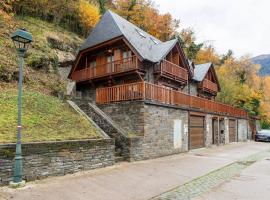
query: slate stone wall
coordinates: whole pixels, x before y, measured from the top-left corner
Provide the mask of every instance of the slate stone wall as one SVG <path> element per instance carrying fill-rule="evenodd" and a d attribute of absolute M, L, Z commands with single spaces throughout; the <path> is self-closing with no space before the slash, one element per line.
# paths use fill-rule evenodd
<path fill-rule="evenodd" d="M 50 176 L 59 176 L 80 171 L 94 169 L 112 165 L 115 163 L 114 152 L 114 139 L 102 139 L 100 140 L 69 141 L 61 142 L 33 143 L 22 144 L 23 162 L 23 180 L 30 181 L 40 179 Z M 13 175 L 15 144 L 6 144 L 4 145 L 0 145 L 0 186 L 8 184 L 11 180 Z"/>
<path fill-rule="evenodd" d="M 229 118 L 225 117 L 224 120 L 224 134 L 225 140 L 224 138 L 224 143 L 227 144 L 229 143 Z M 237 130 L 236 128 L 235 130 Z"/>
<path fill-rule="evenodd" d="M 120 155 L 124 157 L 124 159 L 129 160 L 129 156 L 130 152 L 129 147 L 129 142 L 128 135 L 123 129 L 119 127 L 119 124 L 117 124 L 111 119 L 109 115 L 107 115 L 101 110 L 96 106 L 92 104 L 87 101 L 81 100 L 75 100 L 76 103 L 78 107 L 96 123 L 106 134 L 112 138 L 116 139 L 115 140 L 116 151 L 120 151 Z"/>
<path fill-rule="evenodd" d="M 141 160 L 159 157 L 176 153 L 188 151 L 188 111 L 174 108 L 147 103 L 140 101 L 129 101 L 125 102 L 113 103 L 108 104 L 98 105 L 98 107 L 127 132 L 130 133 L 129 144 L 130 161 L 137 160 Z M 179 135 L 180 138 L 175 138 L 174 127 L 175 129 L 175 119 L 180 124 Z M 182 145 L 175 147 L 175 139 L 182 140 L 177 142 Z"/>
<path fill-rule="evenodd" d="M 209 114 L 208 113 L 205 117 L 205 145 L 206 147 L 210 147 L 212 145 L 213 141 L 213 129 L 212 124 L 213 116 Z"/>
<path fill-rule="evenodd" d="M 133 136 L 143 136 L 144 134 L 144 113 L 145 111 L 144 102 L 140 101 L 128 101 L 124 102 L 119 102 L 107 104 L 98 105 L 99 108 L 105 113 L 122 128 L 126 131 L 128 135 Z"/>

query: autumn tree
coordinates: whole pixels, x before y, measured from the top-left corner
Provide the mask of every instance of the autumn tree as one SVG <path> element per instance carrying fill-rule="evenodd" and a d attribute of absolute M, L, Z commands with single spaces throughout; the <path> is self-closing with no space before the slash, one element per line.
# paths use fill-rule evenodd
<path fill-rule="evenodd" d="M 83 25 L 84 32 L 84 36 L 88 36 L 87 35 L 92 28 L 96 25 L 99 20 L 99 10 L 96 6 L 89 3 L 88 1 L 84 0 L 80 0 L 79 7 L 79 14 L 81 22 Z"/>
<path fill-rule="evenodd" d="M 170 39 L 174 35 L 176 30 L 179 26 L 179 21 L 172 18 L 172 16 L 168 13 L 164 14 L 160 14 L 154 3 L 152 1 L 140 0 L 115 0 L 114 6 L 112 9 L 117 13 L 129 21 L 133 23 L 147 32 L 163 41 Z"/>
<path fill-rule="evenodd" d="M 106 6 L 107 0 L 98 0 L 98 2 L 100 13 L 101 15 L 105 13 L 106 11 Z"/>
<path fill-rule="evenodd" d="M 207 45 L 209 46 L 205 46 L 198 51 L 196 57 L 195 62 L 198 63 L 204 63 L 211 62 L 215 64 L 216 65 L 220 63 L 220 58 L 219 56 L 215 51 L 214 47 L 211 45 Z"/>
<path fill-rule="evenodd" d="M 217 100 L 222 102 L 237 106 L 243 108 L 248 111 L 250 115 L 259 115 L 262 111 L 263 92 L 260 86 L 260 78 L 257 77 L 258 67 L 252 63 L 248 57 L 243 57 L 239 59 L 231 58 L 227 59 L 224 64 L 216 68 L 216 69 L 221 87 L 221 91 L 218 93 Z"/>
<path fill-rule="evenodd" d="M 190 28 L 187 28 L 182 30 L 179 35 L 181 39 L 181 45 L 184 50 L 185 54 L 186 54 L 187 58 L 193 61 L 195 60 L 198 53 L 202 47 L 203 45 L 203 43 L 201 43 L 197 44 L 195 41 L 196 39 L 194 31 Z"/>

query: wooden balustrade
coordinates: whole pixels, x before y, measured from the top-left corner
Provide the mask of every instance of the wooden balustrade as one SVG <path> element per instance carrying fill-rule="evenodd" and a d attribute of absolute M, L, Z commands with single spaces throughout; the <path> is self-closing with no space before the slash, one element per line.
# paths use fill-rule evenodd
<path fill-rule="evenodd" d="M 185 69 L 173 63 L 166 60 L 163 60 L 160 65 L 160 70 L 162 74 L 166 74 L 175 78 L 176 79 L 182 80 L 183 81 L 187 81 L 188 79 L 188 71 Z"/>
<path fill-rule="evenodd" d="M 111 62 L 110 62 L 100 65 L 94 67 L 90 67 L 86 68 L 73 72 L 72 76 L 72 80 L 77 81 L 81 81 L 90 80 L 94 78 L 97 78 L 112 75 L 120 73 L 138 69 L 139 67 L 139 62 L 136 56 L 135 56 L 128 58 Z"/>
<path fill-rule="evenodd" d="M 209 80 L 205 79 L 204 79 L 202 83 L 199 87 L 203 89 L 203 90 L 207 90 L 207 91 L 216 93 L 218 92 L 218 88 L 217 84 Z"/>
<path fill-rule="evenodd" d="M 113 86 L 114 87 L 98 88 L 96 91 L 96 103 L 101 104 L 120 101 L 135 100 L 144 100 L 155 101 L 161 103 L 180 106 L 190 108 L 197 109 L 203 111 L 223 114 L 240 117 L 248 117 L 247 112 L 241 109 L 225 104 L 205 99 L 200 97 L 194 96 L 177 91 L 161 86 L 145 82 L 138 82 L 136 83 L 128 84 Z"/>
<path fill-rule="evenodd" d="M 139 83 L 126 84 L 122 85 L 114 86 L 113 87 L 99 88 L 96 90 L 96 102 L 99 103 L 105 103 L 121 101 L 132 100 L 139 100 L 144 98 L 144 88 L 143 88 L 145 84 L 143 82 L 139 82 Z"/>

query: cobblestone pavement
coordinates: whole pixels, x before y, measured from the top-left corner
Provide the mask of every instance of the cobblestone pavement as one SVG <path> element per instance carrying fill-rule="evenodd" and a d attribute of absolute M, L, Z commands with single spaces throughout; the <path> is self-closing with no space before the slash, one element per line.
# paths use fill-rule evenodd
<path fill-rule="evenodd" d="M 243 159 L 216 170 L 205 175 L 195 179 L 181 186 L 175 188 L 171 190 L 153 198 L 150 199 L 153 200 L 189 200 L 199 196 L 200 195 L 204 193 L 209 191 L 215 187 L 229 180 L 236 175 L 240 174 L 242 170 L 243 170 L 254 163 L 262 159 L 267 156 L 267 153 L 269 153 L 269 149 L 268 151 L 263 151 L 247 157 Z"/>

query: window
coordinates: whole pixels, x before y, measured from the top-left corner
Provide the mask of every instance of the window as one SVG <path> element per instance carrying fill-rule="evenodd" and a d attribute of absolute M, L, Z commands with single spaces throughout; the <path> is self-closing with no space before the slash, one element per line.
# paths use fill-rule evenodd
<path fill-rule="evenodd" d="M 123 59 L 130 58 L 132 56 L 132 52 L 130 50 L 128 51 L 124 51 L 123 54 Z"/>
<path fill-rule="evenodd" d="M 96 61 L 94 60 L 95 61 L 91 61 L 89 66 L 91 67 L 89 68 L 93 68 L 96 67 Z"/>
<path fill-rule="evenodd" d="M 107 71 L 108 73 L 113 72 L 115 71 L 114 66 L 114 56 L 112 55 L 113 56 L 108 56 L 107 59 L 107 64 L 108 62 L 107 67 Z"/>
<path fill-rule="evenodd" d="M 151 37 L 150 39 L 152 40 L 154 44 L 159 44 L 158 41 Z"/>
<path fill-rule="evenodd" d="M 137 29 L 135 29 L 139 35 L 145 38 L 146 38 L 145 34 L 141 31 Z"/>

